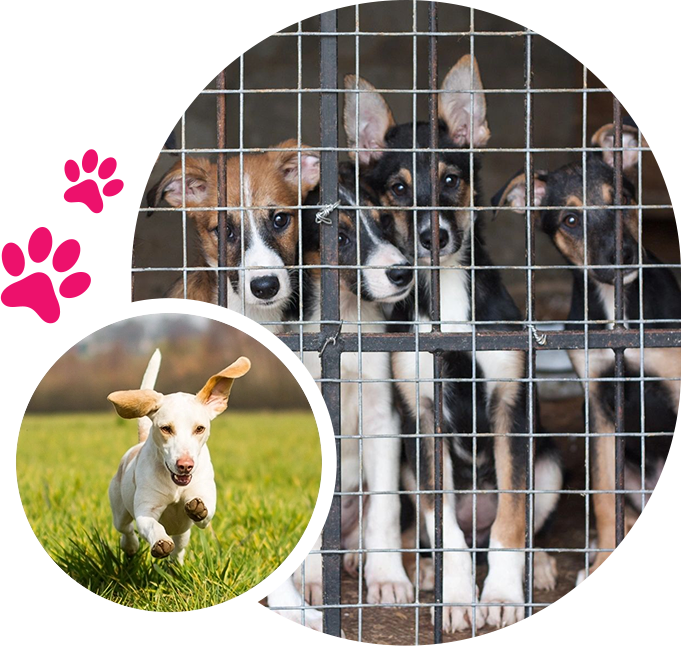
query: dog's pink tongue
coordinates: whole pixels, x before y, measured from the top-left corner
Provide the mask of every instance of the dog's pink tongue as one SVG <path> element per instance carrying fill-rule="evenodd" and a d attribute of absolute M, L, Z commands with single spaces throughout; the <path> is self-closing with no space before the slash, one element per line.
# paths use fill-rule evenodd
<path fill-rule="evenodd" d="M 171 476 L 174 482 L 179 486 L 185 486 L 189 484 L 191 480 L 192 475 L 179 475 L 172 473 Z"/>

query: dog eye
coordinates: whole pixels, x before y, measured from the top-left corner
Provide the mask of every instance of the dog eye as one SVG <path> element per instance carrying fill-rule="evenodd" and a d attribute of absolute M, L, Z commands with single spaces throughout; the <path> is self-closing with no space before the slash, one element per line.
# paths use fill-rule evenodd
<path fill-rule="evenodd" d="M 172 426 L 168 425 L 164 425 L 160 427 L 160 429 L 164 434 L 171 435 L 173 434 L 173 430 Z"/>
<path fill-rule="evenodd" d="M 562 220 L 562 224 L 568 228 L 576 228 L 579 224 L 579 216 L 574 213 L 567 213 Z"/>
<path fill-rule="evenodd" d="M 195 434 L 202 434 L 206 430 L 204 426 L 199 425 L 199 426 L 196 427 L 194 431 Z"/>
<path fill-rule="evenodd" d="M 286 228 L 289 224 L 291 220 L 291 214 L 284 212 L 276 212 L 272 217 L 272 223 L 274 228 L 280 230 Z"/>
<path fill-rule="evenodd" d="M 391 191 L 392 189 L 393 194 L 399 197 L 404 196 L 407 192 L 407 186 L 401 182 L 397 182 L 391 186 Z"/>
<path fill-rule="evenodd" d="M 444 177 L 444 182 L 445 186 L 450 189 L 458 187 L 460 182 L 460 178 L 454 174 L 450 174 Z"/>
<path fill-rule="evenodd" d="M 347 234 L 341 231 L 338 236 L 338 241 L 339 247 L 344 247 L 350 244 L 351 240 Z"/>
<path fill-rule="evenodd" d="M 232 242 L 236 239 L 236 235 L 233 228 L 230 224 L 226 224 L 226 240 Z M 218 238 L 218 226 L 210 231 Z"/>

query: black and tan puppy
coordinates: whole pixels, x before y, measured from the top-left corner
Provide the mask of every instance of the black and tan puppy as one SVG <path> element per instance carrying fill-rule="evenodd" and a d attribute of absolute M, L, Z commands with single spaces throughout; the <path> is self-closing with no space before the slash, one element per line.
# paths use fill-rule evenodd
<path fill-rule="evenodd" d="M 444 490 L 474 490 L 490 493 L 444 495 L 444 630 L 450 632 L 466 629 L 475 616 L 476 626 L 509 624 L 522 619 L 525 530 L 525 494 L 516 491 L 527 489 L 526 462 L 528 424 L 527 420 L 526 357 L 524 352 L 485 352 L 475 353 L 449 352 L 444 355 L 444 408 L 443 433 L 447 433 Z M 464 148 L 484 146 L 490 135 L 486 119 L 486 104 L 476 61 L 466 55 L 448 72 L 439 93 L 438 196 L 442 332 L 472 332 L 473 305 L 477 329 L 484 329 L 483 321 L 518 321 L 522 318 L 489 258 L 481 237 L 480 223 L 473 224 L 474 179 L 477 164 Z M 408 152 L 415 139 L 418 150 L 431 148 L 430 125 L 422 123 L 397 125 L 384 99 L 366 80 L 347 77 L 346 88 L 361 90 L 347 95 L 344 125 L 364 182 L 382 204 L 399 208 L 407 214 L 394 216 L 406 250 L 417 254 L 419 264 L 430 265 L 431 233 L 431 152 Z M 428 434 L 433 433 L 433 361 L 430 353 L 398 353 L 392 356 L 403 416 L 403 432 Z M 430 332 L 430 272 L 421 269 L 417 288 L 410 298 L 393 306 L 394 321 L 417 322 L 421 332 Z M 559 491 L 563 475 L 554 454 L 545 443 L 535 439 L 535 490 Z M 476 612 L 477 592 L 467 537 L 479 548 L 489 544 L 489 570 Z M 421 490 L 433 491 L 433 452 L 430 438 L 419 441 Z M 552 588 L 555 583 L 554 562 L 540 552 L 535 564 L 535 585 Z M 557 502 L 557 492 L 535 496 L 535 528 L 541 527 Z M 434 540 L 435 525 L 433 496 L 421 495 L 421 508 L 431 545 Z M 411 470 L 410 488 L 415 489 L 417 442 L 405 442 Z M 473 260 L 476 268 L 474 298 L 470 265 Z M 470 378 L 485 379 L 477 383 L 474 396 Z M 405 330 L 413 331 L 414 325 L 405 324 Z"/>
<path fill-rule="evenodd" d="M 590 330 L 611 328 L 615 320 L 616 217 L 614 208 L 613 125 L 605 125 L 593 135 L 592 144 L 601 149 L 587 154 L 585 167 L 579 162 L 570 163 L 552 172 L 538 172 L 534 179 L 534 205 L 552 208 L 537 212 L 539 224 L 573 268 L 573 287 L 567 329 L 584 330 L 585 320 Z M 630 348 L 624 352 L 626 377 L 639 378 L 643 369 L 645 377 L 653 377 L 643 385 L 635 381 L 625 382 L 624 431 L 635 435 L 625 438 L 625 489 L 629 492 L 628 499 L 637 511 L 656 484 L 670 446 L 679 406 L 679 382 L 671 379 L 681 377 L 681 348 L 640 349 Z M 672 320 L 681 319 L 681 291 L 671 271 L 658 265 L 661 261 L 639 244 L 638 208 L 625 208 L 623 214 L 624 326 L 639 329 L 639 321 L 644 318 L 643 329 L 678 327 Z M 588 350 L 588 374 L 585 349 L 569 351 L 575 371 L 581 379 L 588 378 L 590 432 L 602 434 L 592 445 L 591 486 L 594 490 L 613 491 L 615 487 L 615 389 L 613 381 L 597 381 L 614 377 L 615 352 L 605 349 Z M 603 563 L 615 546 L 615 506 L 614 493 L 594 495 L 598 553 L 591 571 Z M 524 173 L 511 180 L 495 200 L 500 206 L 525 207 L 526 183 Z M 638 133 L 635 127 L 625 124 L 623 132 L 623 169 L 626 174 L 636 169 L 639 152 L 630 149 L 637 146 Z M 636 190 L 626 175 L 623 179 L 623 201 L 626 206 L 635 204 Z M 642 386 L 645 417 L 641 417 Z M 584 569 L 578 577 L 578 583 L 588 574 Z"/>

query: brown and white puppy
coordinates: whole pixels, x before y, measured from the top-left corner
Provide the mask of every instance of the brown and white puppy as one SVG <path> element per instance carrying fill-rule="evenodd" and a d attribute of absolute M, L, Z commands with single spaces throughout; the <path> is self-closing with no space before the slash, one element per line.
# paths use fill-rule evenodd
<path fill-rule="evenodd" d="M 534 180 L 534 205 L 545 208 L 537 212 L 538 223 L 572 267 L 573 285 L 571 305 L 566 329 L 584 331 L 586 321 L 589 330 L 612 328 L 615 320 L 616 217 L 614 203 L 614 126 L 608 123 L 593 135 L 592 144 L 600 150 L 587 153 L 585 166 L 578 160 L 551 172 L 536 172 Z M 633 380 L 625 382 L 624 432 L 631 434 L 625 441 L 625 486 L 628 501 L 639 512 L 658 479 L 669 449 L 678 414 L 681 367 L 681 348 L 645 348 L 642 355 L 638 348 L 629 348 L 624 352 L 625 376 L 636 380 L 644 370 L 645 377 L 654 378 L 643 385 Z M 639 243 L 638 209 L 626 207 L 623 211 L 623 266 L 624 326 L 639 329 L 641 314 L 645 320 L 643 329 L 678 327 L 681 316 L 681 291 L 672 272 Z M 586 350 L 569 350 L 573 366 L 580 379 L 588 378 L 590 432 L 601 435 L 592 441 L 591 486 L 594 490 L 615 491 L 615 417 L 614 351 L 605 349 L 592 349 Z M 591 572 L 603 563 L 616 544 L 615 495 L 609 493 L 593 495 L 598 551 Z M 636 205 L 636 189 L 626 176 L 636 169 L 638 161 L 638 131 L 634 126 L 625 124 L 623 130 L 623 201 L 626 206 Z M 500 191 L 494 202 L 522 211 L 526 204 L 526 176 L 520 173 Z M 641 407 L 642 392 L 645 415 L 642 427 Z M 579 573 L 578 583 L 586 577 L 587 570 Z"/>
<path fill-rule="evenodd" d="M 234 380 L 246 374 L 252 364 L 243 356 L 219 373 L 211 377 L 197 395 L 182 393 L 164 395 L 153 390 L 160 364 L 160 352 L 156 350 L 150 361 L 139 390 L 116 391 L 107 396 L 120 416 L 126 419 L 138 419 L 139 443 L 126 452 L 108 489 L 115 527 L 121 535 L 120 546 L 130 556 L 138 551 L 140 544 L 134 529 L 150 544 L 152 556 L 156 558 L 170 557 L 182 564 L 193 525 L 203 529 L 210 523 L 216 509 L 216 491 L 213 468 L 206 443 L 210 433 L 210 422 L 226 409 Z"/>
<path fill-rule="evenodd" d="M 284 321 L 288 314 L 297 312 L 298 273 L 295 267 L 298 263 L 299 205 L 319 182 L 319 154 L 304 147 L 298 149 L 295 140 L 288 140 L 263 153 L 251 153 L 233 157 L 227 161 L 227 242 L 228 307 L 258 321 Z M 148 201 L 152 207 L 164 200 L 173 207 L 186 208 L 198 234 L 204 268 L 218 268 L 218 225 L 217 166 L 207 159 L 186 157 L 184 161 L 184 181 L 182 162 L 177 162 L 149 194 Z M 208 270 L 189 272 L 185 297 L 217 304 L 217 272 Z M 183 280 L 179 280 L 169 291 L 168 297 L 183 298 L 185 293 Z"/>

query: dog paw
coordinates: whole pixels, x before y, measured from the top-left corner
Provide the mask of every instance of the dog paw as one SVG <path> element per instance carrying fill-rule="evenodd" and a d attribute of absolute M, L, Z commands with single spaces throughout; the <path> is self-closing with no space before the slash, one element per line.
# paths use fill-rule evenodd
<path fill-rule="evenodd" d="M 534 558 L 534 588 L 538 590 L 552 590 L 556 587 L 557 567 L 555 558 L 545 552 L 536 552 Z"/>
<path fill-rule="evenodd" d="M 473 605 L 478 600 L 478 586 L 473 587 L 468 574 L 463 577 L 459 577 L 457 586 L 445 578 L 445 588 L 443 592 L 443 597 L 446 604 L 443 608 L 443 632 L 450 633 L 468 630 L 475 623 L 476 629 L 481 629 L 485 623 L 485 616 L 479 607 Z M 431 609 L 431 615 L 434 619 L 434 609 Z"/>
<path fill-rule="evenodd" d="M 413 601 L 414 596 L 413 585 L 405 570 L 400 553 L 368 553 L 364 572 L 367 588 L 367 603 L 371 604 L 384 603 L 407 603 Z"/>
<path fill-rule="evenodd" d="M 139 548 L 139 541 L 136 535 L 132 534 L 133 535 L 121 535 L 120 542 L 120 546 L 124 553 L 129 556 L 134 556 L 137 552 Z"/>
<path fill-rule="evenodd" d="M 305 599 L 307 603 L 313 606 L 321 606 L 323 603 L 323 591 L 321 582 L 311 581 L 306 581 L 305 588 Z"/>
<path fill-rule="evenodd" d="M 413 585 L 405 574 L 403 579 L 393 580 L 371 581 L 367 578 L 367 603 L 372 604 L 378 604 L 385 603 L 389 604 L 396 603 L 409 603 L 413 601 L 414 597 Z"/>
<path fill-rule="evenodd" d="M 208 513 L 208 509 L 200 498 L 195 498 L 185 503 L 185 512 L 190 519 L 195 522 L 198 523 L 206 519 Z"/>
<path fill-rule="evenodd" d="M 475 613 L 472 606 L 460 606 L 447 606 L 443 608 L 443 631 L 446 633 L 454 633 L 458 631 L 465 631 L 470 629 L 473 622 L 472 618 L 475 616 L 476 629 L 480 629 L 484 626 L 485 620 L 480 608 L 477 608 Z M 431 616 L 434 622 L 434 608 L 431 608 Z"/>
<path fill-rule="evenodd" d="M 359 571 L 360 558 L 360 554 L 356 553 L 346 553 L 343 557 L 343 563 L 345 571 L 349 574 L 354 578 L 357 578 Z"/>
<path fill-rule="evenodd" d="M 152 546 L 151 551 L 152 556 L 156 558 L 165 558 L 169 556 L 175 547 L 173 540 L 169 538 L 167 539 L 160 539 Z"/>
<path fill-rule="evenodd" d="M 66 201 L 72 203 L 76 202 L 83 203 L 94 213 L 100 213 L 103 209 L 102 193 L 107 197 L 116 196 L 123 188 L 123 182 L 118 179 L 109 180 L 102 188 L 101 193 L 98 183 L 93 179 L 89 178 L 81 181 L 67 190 L 63 196 Z M 98 166 L 98 156 L 95 150 L 90 149 L 83 155 L 81 167 L 73 160 L 67 160 L 64 170 L 68 180 L 73 183 L 78 182 L 81 176 L 81 169 L 88 174 L 92 173 Z M 98 175 L 101 180 L 108 180 L 114 173 L 118 164 L 114 158 L 110 157 L 101 162 L 98 169 Z"/>
<path fill-rule="evenodd" d="M 484 619 L 487 625 L 496 628 L 501 628 L 521 621 L 524 617 L 524 596 L 521 588 L 513 592 L 506 590 L 496 589 L 486 585 L 480 600 L 486 606 L 481 608 L 479 612 Z"/>
<path fill-rule="evenodd" d="M 434 588 L 434 576 L 435 572 L 433 562 L 433 560 L 429 558 L 423 558 L 420 560 L 419 571 L 419 581 L 420 589 L 424 591 L 432 591 Z"/>

